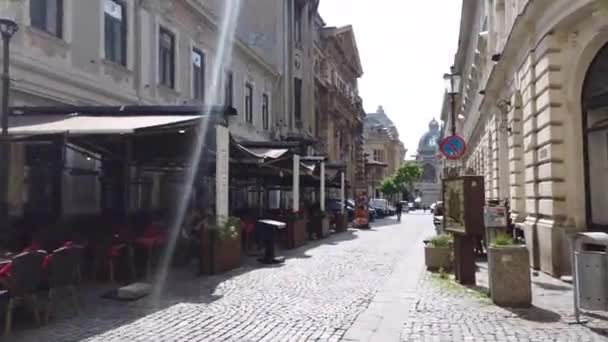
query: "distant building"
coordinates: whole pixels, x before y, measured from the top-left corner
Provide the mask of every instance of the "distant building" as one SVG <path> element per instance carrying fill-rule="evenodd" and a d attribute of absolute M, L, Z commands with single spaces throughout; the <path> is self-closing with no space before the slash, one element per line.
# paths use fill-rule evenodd
<path fill-rule="evenodd" d="M 438 145 L 441 134 L 439 123 L 434 119 L 429 124 L 429 129 L 420 139 L 417 154 L 415 160 L 419 162 L 423 169 L 423 174 L 420 181 L 413 186 L 415 190 L 413 195 L 421 200 L 420 205 L 429 206 L 433 203 L 441 199 L 441 186 L 439 174 L 439 170 Z"/>
<path fill-rule="evenodd" d="M 395 173 L 395 172 L 403 162 L 407 151 L 400 140 L 398 131 L 394 124 L 384 111 L 381 105 L 375 113 L 368 113 L 365 118 L 364 123 L 365 152 L 367 157 L 366 166 L 366 170 L 368 190 L 369 195 L 375 197 L 381 197 L 382 195 L 379 190 L 380 185 L 385 178 Z"/>

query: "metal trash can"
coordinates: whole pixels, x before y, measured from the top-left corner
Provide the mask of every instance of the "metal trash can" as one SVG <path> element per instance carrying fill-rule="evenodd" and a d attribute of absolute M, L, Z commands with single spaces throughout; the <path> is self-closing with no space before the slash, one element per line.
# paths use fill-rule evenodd
<path fill-rule="evenodd" d="M 572 240 L 573 289 L 574 299 L 574 306 L 576 321 L 580 323 L 580 318 L 581 310 L 598 311 L 608 311 L 608 234 L 599 232 L 591 232 L 589 233 L 580 233 L 574 236 Z"/>

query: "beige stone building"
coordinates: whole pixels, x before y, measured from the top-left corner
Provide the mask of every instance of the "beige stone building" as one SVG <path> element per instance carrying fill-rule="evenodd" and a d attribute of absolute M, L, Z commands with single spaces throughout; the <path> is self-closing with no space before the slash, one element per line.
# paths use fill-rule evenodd
<path fill-rule="evenodd" d="M 456 107 L 462 117 L 458 130 L 468 142 L 469 150 L 463 165 L 486 177 L 486 198 L 509 198 L 515 221 L 524 231 L 533 267 L 556 276 L 570 273 L 570 258 L 567 238 L 570 234 L 581 231 L 606 231 L 608 227 L 608 105 L 606 71 L 608 67 L 608 13 L 603 1 L 581 0 L 506 0 L 482 1 L 464 0 L 459 45 L 455 60 L 456 71 L 462 75 L 463 81 Z M 448 110 L 444 110 L 444 120 L 449 121 Z"/>
<path fill-rule="evenodd" d="M 379 189 L 382 182 L 386 177 L 393 175 L 403 162 L 407 151 L 399 138 L 398 130 L 385 112 L 381 105 L 375 113 L 367 113 L 364 122 L 364 148 L 367 160 L 366 172 L 368 188 L 368 194 L 372 197 L 382 198 L 382 195 Z"/>
<path fill-rule="evenodd" d="M 320 17 L 318 17 L 318 30 L 315 42 L 315 52 L 316 108 L 315 112 L 317 149 L 322 153 L 327 156 L 330 162 L 344 164 L 346 179 L 349 187 L 348 198 L 354 198 L 356 189 L 361 188 L 362 183 L 359 177 L 364 173 L 362 136 L 364 112 L 361 98 L 358 93 L 358 80 L 363 74 L 354 32 L 352 26 L 338 27 L 326 27 Z"/>
<path fill-rule="evenodd" d="M 274 0 L 242 1 L 241 15 L 236 28 L 236 37 L 232 44 L 232 54 L 223 61 L 217 95 L 214 99 L 204 92 L 210 82 L 218 48 L 218 34 L 223 13 L 224 1 L 162 0 L 128 1 L 114 0 L 44 0 L 1 1 L 1 16 L 11 18 L 19 24 L 19 31 L 11 41 L 11 73 L 10 106 L 114 105 L 197 104 L 229 104 L 237 108 L 239 115 L 230 119 L 230 131 L 236 139 L 259 141 L 278 139 L 295 131 L 296 123 L 293 116 L 299 112 L 287 109 L 294 104 L 293 78 L 285 81 L 286 70 L 291 68 L 283 51 L 286 44 L 296 47 L 297 43 L 290 38 L 296 23 L 310 17 L 306 13 L 295 11 L 293 2 Z M 61 184 L 65 194 L 62 209 L 64 214 L 87 214 L 101 210 L 101 186 L 94 173 L 100 171 L 101 163 L 67 148 Z M 51 175 L 42 168 L 31 165 L 24 143 L 12 147 L 10 209 L 12 215 L 20 215 L 25 208 L 50 208 L 52 188 Z M 311 117 L 312 105 L 303 101 L 301 114 L 303 123 Z M 313 83 L 311 75 L 302 91 L 303 96 L 312 96 Z M 91 169 L 89 175 L 71 176 L 70 168 Z M 302 10 L 315 11 L 313 2 L 297 2 Z M 259 20 L 257 15 L 266 15 L 266 20 Z M 299 71 L 304 78 L 310 73 Z M 154 180 L 154 187 L 162 186 Z M 312 45 L 312 34 L 308 38 Z"/>

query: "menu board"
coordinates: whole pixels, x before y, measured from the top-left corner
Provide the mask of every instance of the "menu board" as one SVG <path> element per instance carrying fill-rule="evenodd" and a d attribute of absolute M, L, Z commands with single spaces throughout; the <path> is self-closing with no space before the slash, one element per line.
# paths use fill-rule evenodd
<path fill-rule="evenodd" d="M 464 188 L 465 184 L 463 179 L 454 179 L 444 181 L 444 222 L 446 231 L 461 233 L 466 233 L 465 222 L 465 199 Z"/>

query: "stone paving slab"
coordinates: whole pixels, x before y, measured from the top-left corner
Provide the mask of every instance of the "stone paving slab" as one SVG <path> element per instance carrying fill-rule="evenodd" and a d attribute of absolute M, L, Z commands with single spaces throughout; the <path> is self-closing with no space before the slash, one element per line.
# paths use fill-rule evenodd
<path fill-rule="evenodd" d="M 508 309 L 495 306 L 486 295 L 427 273 L 419 285 L 417 302 L 409 311 L 409 316 L 402 332 L 401 341 L 562 341 L 566 342 L 577 341 L 608 341 L 607 333 L 608 321 L 594 321 L 586 325 L 572 325 L 566 314 L 537 307 L 529 309 Z"/>

